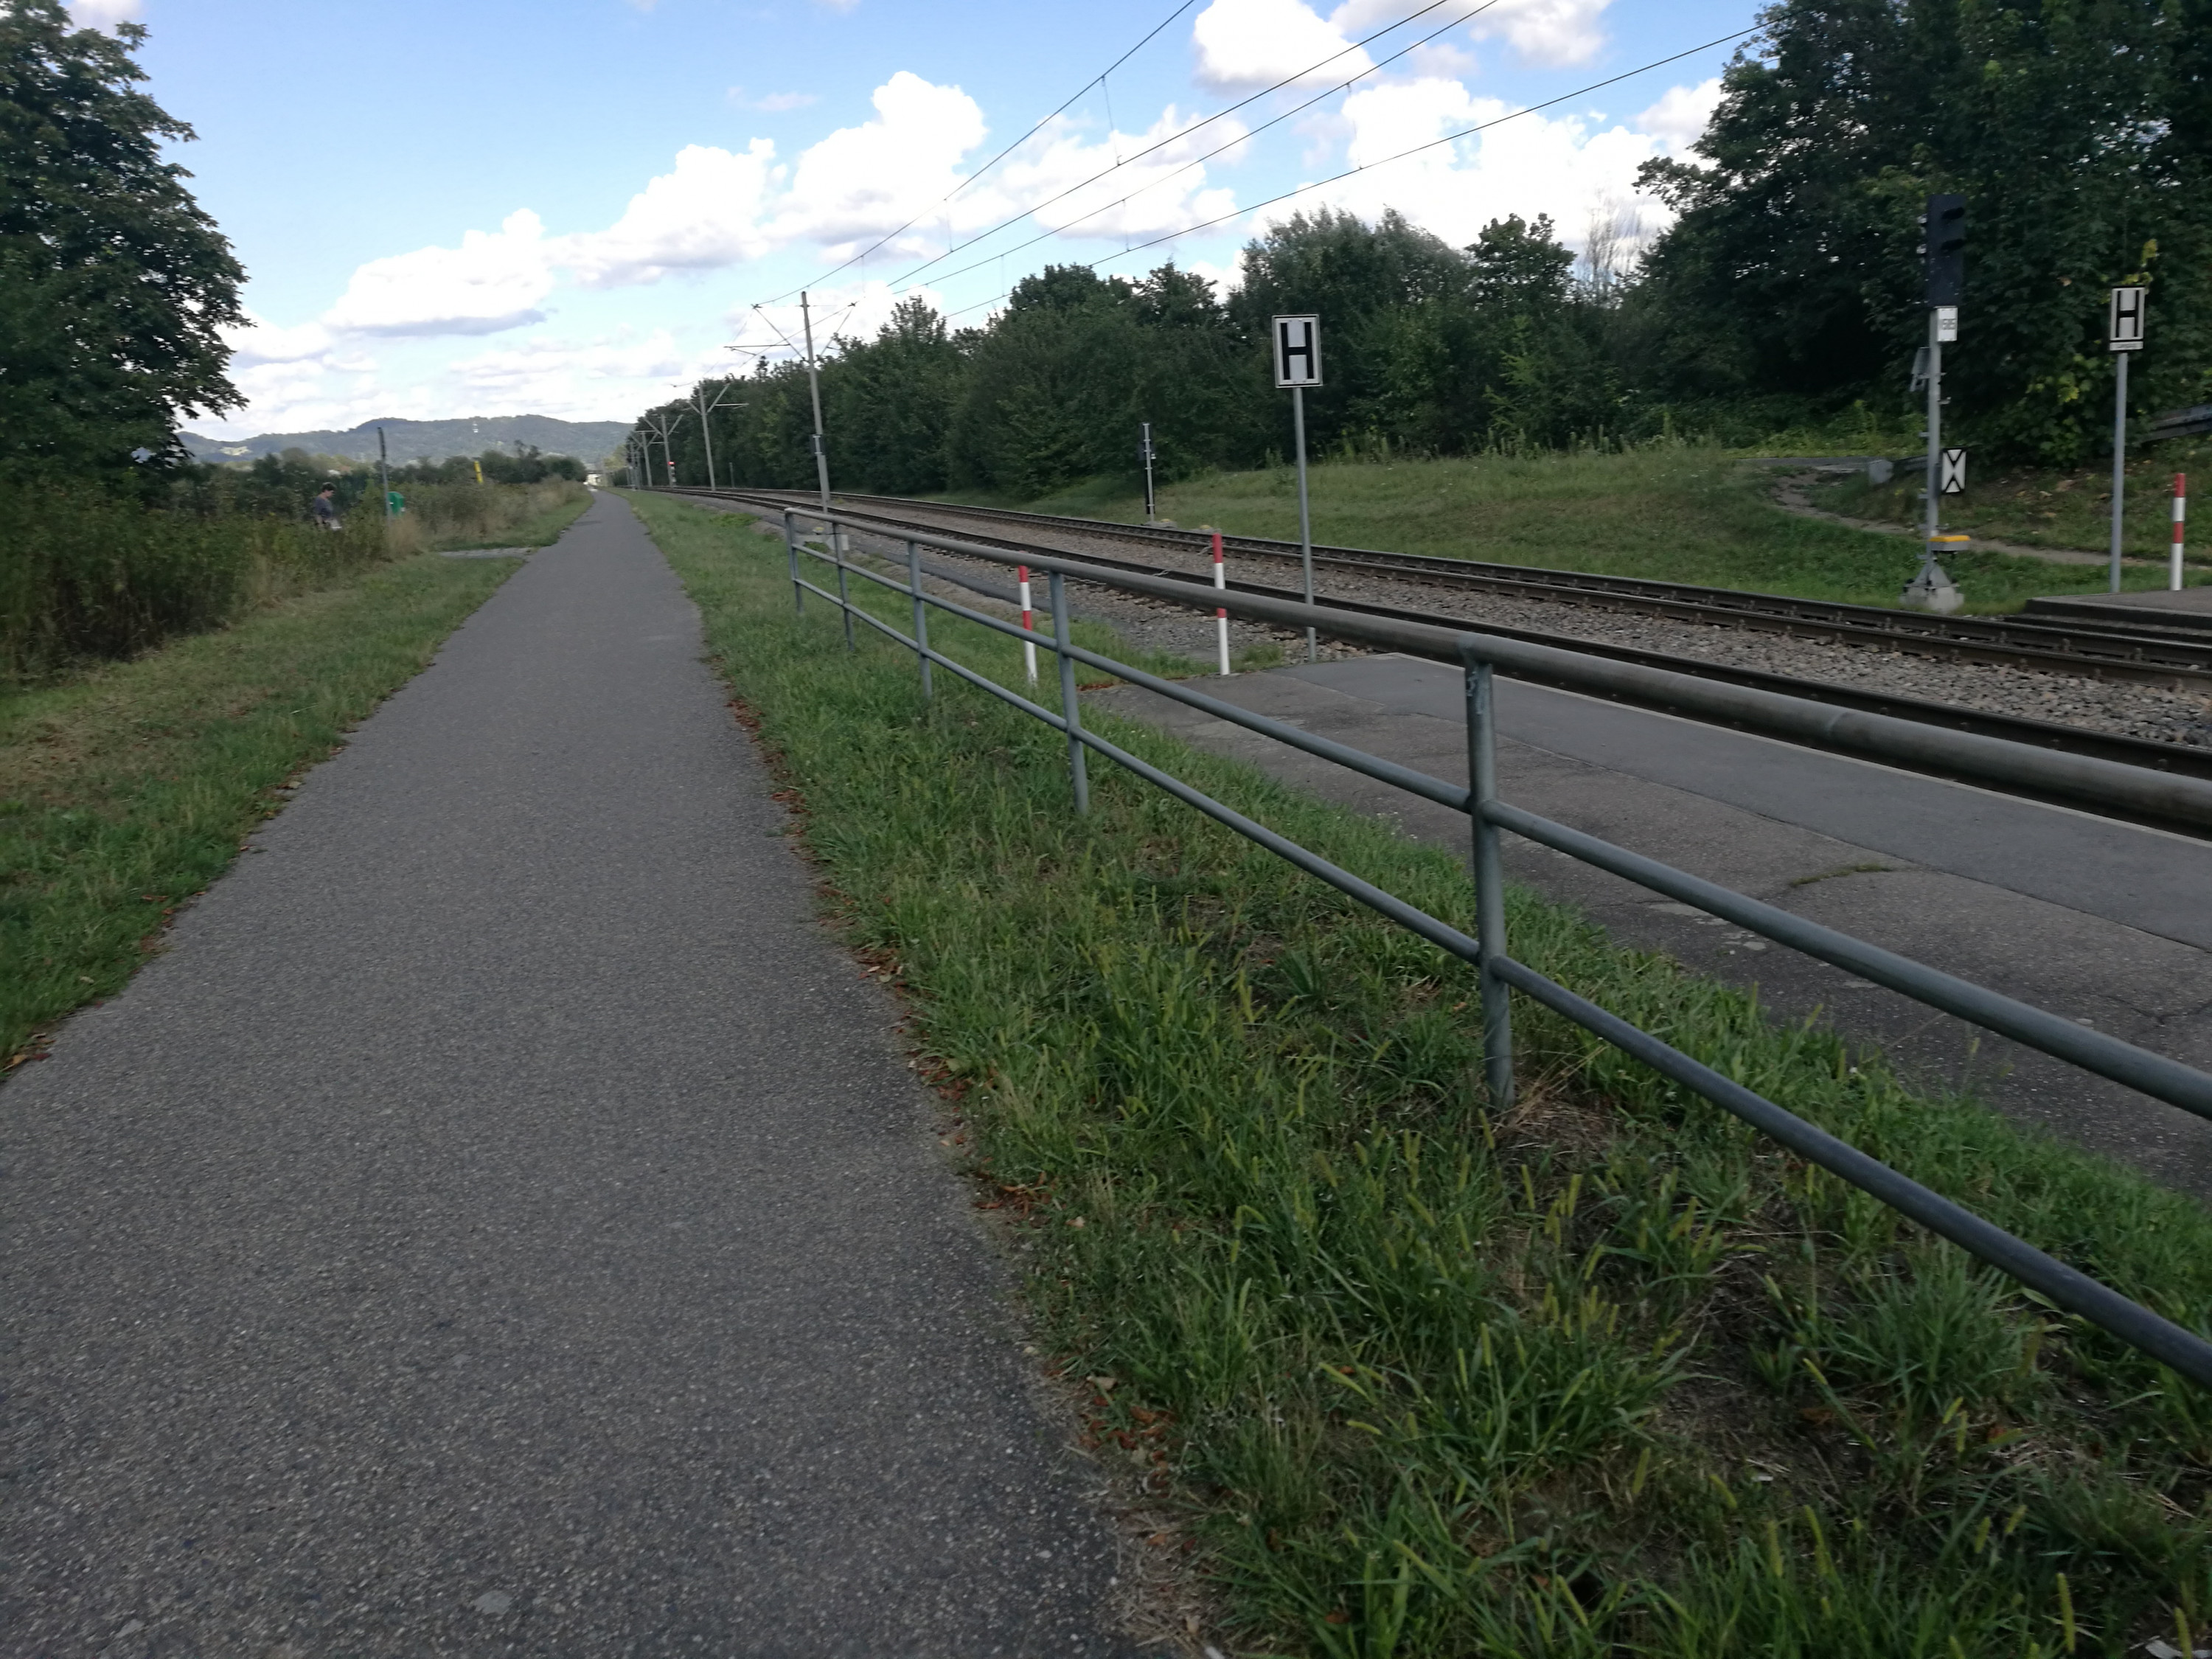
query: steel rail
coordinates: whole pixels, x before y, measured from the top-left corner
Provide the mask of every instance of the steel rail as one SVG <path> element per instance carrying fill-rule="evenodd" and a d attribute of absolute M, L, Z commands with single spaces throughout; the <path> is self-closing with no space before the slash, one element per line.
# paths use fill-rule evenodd
<path fill-rule="evenodd" d="M 1934 658 L 2195 691 L 2212 690 L 2212 647 L 2157 633 L 2013 618 L 1951 617 L 1647 579 L 1316 544 L 1315 560 L 1342 568 L 1396 576 L 1424 585 L 1474 589 L 1734 628 L 1899 650 Z M 908 513 L 971 518 L 1197 552 L 1210 544 L 1210 533 L 879 495 L 847 495 L 845 501 L 875 502 Z M 1225 548 L 1278 561 L 1298 557 L 1296 544 L 1224 534 Z M 747 492 L 784 507 L 781 492 L 763 490 Z"/>
<path fill-rule="evenodd" d="M 853 613 L 894 641 L 1068 736 L 1072 750 L 1092 750 L 1458 958 L 1469 963 L 1732 1115 L 1758 1132 L 2004 1273 L 2026 1287 L 2205 1388 L 2212 1388 L 2212 1342 L 2018 1237 L 1497 949 L 1485 950 L 1477 940 L 1208 795 L 1089 729 L 968 669 L 927 642 L 852 605 L 842 579 L 849 570 L 888 590 L 1019 640 L 1030 641 L 1140 684 L 1170 684 L 1076 645 L 1066 635 L 1065 606 L 1057 608 L 1054 633 L 1046 636 L 922 591 L 915 566 L 908 565 L 910 586 L 809 546 L 808 556 L 839 567 L 840 592 L 805 581 L 797 574 L 798 544 L 787 532 L 796 586 Z M 1595 852 L 1638 866 L 1625 874 L 1711 885 L 1607 843 L 1567 830 L 1577 844 L 1563 849 L 1579 858 Z M 1460 790 L 1461 805 L 1497 822 L 1528 816 Z M 1457 635 L 1473 686 L 1475 664 L 1488 656 L 1492 643 L 1476 633 Z M 1414 773 L 1433 799 L 1453 787 Z M 1391 764 L 1330 743 L 1327 749 L 1399 771 Z M 1310 735 L 1282 726 L 1281 736 L 1310 748 Z M 1027 561 L 1047 569 L 1056 562 L 1047 556 Z M 1742 896 L 1712 890 L 1730 901 Z"/>
<path fill-rule="evenodd" d="M 1528 647 L 1516 661 L 1497 661 L 1509 677 L 2197 836 L 2212 837 L 2212 754 L 1523 631 L 1480 627 L 1464 619 L 1334 601 L 1316 608 L 1322 633 L 1457 665 L 1449 641 L 1468 631 Z M 1174 608 L 1212 607 L 1188 573 L 1147 571 L 1094 556 L 1023 552 L 1038 568 L 1056 568 L 1073 578 L 1165 601 Z M 1247 583 L 1231 583 L 1224 597 L 1236 614 L 1302 630 L 1309 617 L 1299 595 Z M 1001 564 L 1015 562 L 1002 549 L 934 532 L 918 538 L 947 551 Z M 863 533 L 886 533 L 869 514 L 837 514 Z"/>

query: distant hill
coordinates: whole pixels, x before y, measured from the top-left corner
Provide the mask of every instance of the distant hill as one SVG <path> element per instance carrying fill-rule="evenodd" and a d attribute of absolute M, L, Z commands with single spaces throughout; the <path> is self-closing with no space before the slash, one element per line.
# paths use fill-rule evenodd
<path fill-rule="evenodd" d="M 180 434 L 186 448 L 195 459 L 210 462 L 245 461 L 289 449 L 357 460 L 374 460 L 378 453 L 378 428 L 383 428 L 394 465 L 421 459 L 439 460 L 455 456 L 474 456 L 492 447 L 512 451 L 518 444 L 533 447 L 546 453 L 568 455 L 595 464 L 617 448 L 630 429 L 629 423 L 616 422 L 572 422 L 533 415 L 424 421 L 394 419 L 366 422 L 351 429 L 269 434 L 230 442 L 189 432 Z"/>

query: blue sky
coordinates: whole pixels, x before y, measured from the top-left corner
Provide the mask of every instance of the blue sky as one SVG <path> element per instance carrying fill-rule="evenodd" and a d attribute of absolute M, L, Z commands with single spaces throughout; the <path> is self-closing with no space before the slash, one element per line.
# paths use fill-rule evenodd
<path fill-rule="evenodd" d="M 410 417 L 529 413 L 624 419 L 703 374 L 750 367 L 747 347 L 798 334 L 795 289 L 811 287 L 818 321 L 868 332 L 900 295 L 918 290 L 962 321 L 982 321 L 1010 282 L 1052 261 L 1135 274 L 1166 259 L 1233 282 L 1237 248 L 1269 220 L 1323 203 L 1372 216 L 1389 204 L 1458 243 L 1500 214 L 1549 212 L 1576 245 L 1598 218 L 1650 234 L 1665 215 L 1632 191 L 1636 164 L 1694 140 L 1730 49 L 1717 46 L 1590 93 L 1583 88 L 1752 25 L 1742 0 L 1448 0 L 1415 18 L 1427 0 L 981 0 L 953 6 L 909 0 L 459 0 L 305 5 L 264 0 L 78 0 L 82 21 L 142 21 L 152 94 L 199 135 L 178 153 L 250 272 L 234 374 L 250 406 L 196 429 L 232 435 Z M 1565 102 L 1253 213 L 1266 198 L 1566 94 Z M 993 169 L 976 169 L 1072 95 L 1067 110 Z M 1224 223 L 1148 249 L 1135 246 L 1218 217 Z M 1099 73 L 1164 21 L 1158 34 L 1101 82 Z M 833 275 L 830 269 L 888 235 L 886 245 Z"/>

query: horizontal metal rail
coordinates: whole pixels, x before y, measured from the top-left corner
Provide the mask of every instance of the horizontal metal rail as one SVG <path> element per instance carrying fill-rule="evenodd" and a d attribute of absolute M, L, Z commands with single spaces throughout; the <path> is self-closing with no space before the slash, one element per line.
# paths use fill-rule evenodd
<path fill-rule="evenodd" d="M 788 513 L 784 524 L 796 599 L 811 592 L 917 654 L 1068 736 L 1073 760 L 1094 751 L 1480 971 L 1485 985 L 1510 986 L 1627 1054 L 2045 1297 L 2204 1387 L 2212 1387 L 2212 1342 L 2063 1263 L 1513 958 L 1503 948 L 1502 899 L 1495 882 L 1479 883 L 1475 897 L 1485 935 L 1495 926 L 1498 945 L 1487 951 L 1469 936 L 1216 799 L 1083 726 L 1076 717 L 1072 662 L 1082 663 L 1470 815 L 1475 825 L 1505 829 L 1687 902 L 2084 1067 L 2212 1116 L 2212 1078 L 1504 803 L 1486 796 L 1479 758 L 1492 738 L 1485 685 L 1492 642 L 1474 634 L 1457 637 L 1469 684 L 1470 751 L 1477 764 L 1475 789 L 1459 787 L 1255 714 L 1074 644 L 1055 590 L 1055 629 L 1044 635 L 924 590 L 915 544 L 962 550 L 935 538 L 912 538 L 904 583 L 848 558 L 834 533 L 829 553 L 803 544 Z M 920 623 L 927 607 L 1052 651 L 1062 664 L 1063 710 L 1058 714 L 963 665 L 930 644 Z M 853 574 L 911 602 L 917 625 L 910 635 L 852 601 L 845 581 Z M 800 553 L 838 568 L 838 592 L 805 580 L 799 571 Z M 1502 1088 L 1493 1056 L 1492 1091 Z"/>

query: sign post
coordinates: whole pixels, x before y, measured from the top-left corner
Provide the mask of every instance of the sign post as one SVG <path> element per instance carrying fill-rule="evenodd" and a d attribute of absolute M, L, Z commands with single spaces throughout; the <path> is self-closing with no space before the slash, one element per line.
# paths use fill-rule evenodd
<path fill-rule="evenodd" d="M 1148 526 L 1157 523 L 1153 472 L 1154 452 L 1149 422 L 1140 422 L 1140 439 L 1139 452 L 1144 468 L 1145 480 L 1145 522 Z"/>
<path fill-rule="evenodd" d="M 2109 592 L 2119 592 L 2122 583 L 2122 553 L 2128 377 L 2130 355 L 2142 349 L 2144 343 L 2146 288 L 2115 287 L 2111 291 L 2108 325 L 2108 349 L 2117 356 L 2109 569 Z"/>
<path fill-rule="evenodd" d="M 1926 396 L 1923 556 L 1918 570 L 1900 595 L 1900 604 L 1945 614 L 1960 608 L 1963 598 L 1937 559 L 1938 549 L 1962 538 L 1942 537 L 1939 509 L 1942 495 L 1963 489 L 1964 453 L 1942 448 L 1942 347 L 1958 340 L 1959 309 L 1963 295 L 1965 198 L 1954 194 L 1929 198 L 1923 221 L 1928 338 L 1915 365 L 1916 383 L 1924 382 Z M 1955 489 L 1949 457 L 1958 454 Z"/>
<path fill-rule="evenodd" d="M 1323 384 L 1317 315 L 1279 315 L 1273 319 L 1275 385 L 1292 392 L 1304 597 L 1309 607 L 1315 602 L 1303 390 Z M 1317 661 L 1316 629 L 1307 628 L 1308 661 Z"/>

